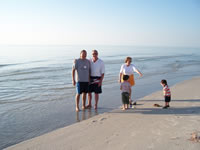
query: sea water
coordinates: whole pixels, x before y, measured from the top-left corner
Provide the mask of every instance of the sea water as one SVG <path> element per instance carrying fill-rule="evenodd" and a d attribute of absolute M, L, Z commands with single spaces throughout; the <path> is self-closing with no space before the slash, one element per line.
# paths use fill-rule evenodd
<path fill-rule="evenodd" d="M 200 72 L 200 48 L 157 47 L 121 46 L 72 46 L 32 46 L 0 46 L 0 149 L 43 134 L 51 131 L 89 118 L 100 113 L 107 112 L 117 108 L 121 105 L 120 91 L 118 81 L 120 68 L 127 56 L 133 57 L 133 64 L 145 75 L 141 78 L 135 73 L 136 83 L 133 89 L 133 94 L 135 100 L 161 89 L 160 82 L 161 79 L 167 79 L 170 87 L 178 82 L 188 79 L 195 76 L 199 76 Z M 72 64 L 75 58 L 79 58 L 81 49 L 86 49 L 88 53 L 88 58 L 91 58 L 91 50 L 96 48 L 99 52 L 99 56 L 105 63 L 106 72 L 103 84 L 103 92 L 100 96 L 99 103 L 99 109 L 95 111 L 94 109 L 77 112 L 75 112 L 75 87 L 72 86 L 72 79 L 71 74 Z"/>

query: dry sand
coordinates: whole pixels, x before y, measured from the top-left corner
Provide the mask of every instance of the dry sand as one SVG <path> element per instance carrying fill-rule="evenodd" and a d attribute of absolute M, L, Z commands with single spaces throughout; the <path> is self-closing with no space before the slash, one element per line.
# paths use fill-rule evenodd
<path fill-rule="evenodd" d="M 119 109 L 106 113 L 98 115 L 89 119 L 54 131 L 49 133 L 23 142 L 6 149 L 13 150 L 77 150 L 150 150 L 200 150 L 200 143 L 198 139 L 200 135 L 200 77 L 198 77 L 188 80 L 171 87 L 172 97 L 172 101 L 169 109 L 162 109 L 162 107 L 155 107 L 154 104 L 164 105 L 164 102 L 161 90 L 143 98 L 138 101 L 138 105 L 134 108 L 124 111 Z M 197 140 L 191 140 L 191 139 L 195 132 Z"/>

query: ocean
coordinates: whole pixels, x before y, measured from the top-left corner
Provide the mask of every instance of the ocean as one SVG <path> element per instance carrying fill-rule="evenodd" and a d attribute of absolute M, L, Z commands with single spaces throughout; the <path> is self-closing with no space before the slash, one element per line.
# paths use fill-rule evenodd
<path fill-rule="evenodd" d="M 162 89 L 160 82 L 161 79 L 167 79 L 169 87 L 177 83 L 200 75 L 200 48 L 162 47 L 121 46 L 101 46 L 95 45 L 89 46 L 85 45 L 71 46 L 62 46 L 58 45 L 50 46 L 27 46 L 19 45 L 17 46 L 0 46 L 0 149 L 16 144 L 23 141 L 43 134 L 84 120 L 101 113 L 108 112 L 121 106 L 121 100 L 118 79 L 120 67 L 124 62 L 125 58 L 129 56 L 133 58 L 133 63 L 143 74 L 142 79 L 135 73 L 136 84 L 133 88 L 134 99 L 138 99 L 151 93 Z M 71 75 L 72 64 L 74 59 L 79 57 L 80 51 L 85 48 L 88 53 L 87 58 L 91 58 L 92 49 L 97 49 L 99 53 L 99 57 L 105 62 L 105 67 L 106 71 L 103 83 L 103 92 L 100 96 L 99 105 L 99 109 L 95 111 L 94 109 L 77 112 L 75 110 L 75 87 L 72 86 Z"/>

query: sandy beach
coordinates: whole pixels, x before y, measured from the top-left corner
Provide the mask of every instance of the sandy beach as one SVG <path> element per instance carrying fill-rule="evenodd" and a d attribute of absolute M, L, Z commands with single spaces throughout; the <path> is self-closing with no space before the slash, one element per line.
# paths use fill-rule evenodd
<path fill-rule="evenodd" d="M 200 150 L 200 142 L 198 139 L 200 135 L 200 94 L 199 89 L 200 81 L 200 77 L 196 77 L 191 79 L 177 84 L 171 87 L 172 97 L 172 101 L 169 109 L 162 109 L 162 107 L 155 107 L 154 104 L 164 105 L 164 103 L 161 86 L 161 90 L 145 97 L 141 98 L 135 108 L 124 111 L 117 109 L 110 112 L 98 115 L 89 119 L 54 131 L 7 148 L 7 150 L 74 150 L 134 150 L 146 150 L 150 149 L 155 150 Z M 197 136 L 197 140 L 191 140 L 192 134 L 194 132 Z"/>

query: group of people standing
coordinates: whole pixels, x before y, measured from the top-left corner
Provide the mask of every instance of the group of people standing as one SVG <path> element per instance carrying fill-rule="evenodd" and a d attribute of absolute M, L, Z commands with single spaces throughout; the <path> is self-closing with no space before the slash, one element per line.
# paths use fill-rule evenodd
<path fill-rule="evenodd" d="M 92 106 L 92 94 L 94 91 L 95 100 L 95 104 L 94 109 L 97 109 L 99 97 L 99 94 L 102 93 L 102 87 L 101 87 L 103 79 L 104 79 L 105 67 L 104 62 L 100 59 L 98 57 L 98 51 L 96 50 L 92 50 L 92 59 L 88 60 L 87 57 L 87 52 L 86 50 L 82 50 L 80 53 L 80 58 L 74 60 L 74 62 L 72 68 L 72 83 L 75 87 L 76 85 L 76 95 L 75 99 L 76 103 L 76 111 L 80 111 L 79 105 L 80 97 L 81 93 L 82 95 L 82 109 L 91 108 Z M 86 107 L 86 99 L 88 93 L 88 104 Z M 76 77 L 75 79 L 75 75 L 76 73 Z"/>
<path fill-rule="evenodd" d="M 74 60 L 74 62 L 72 68 L 72 84 L 77 87 L 76 88 L 76 95 L 75 99 L 76 103 L 76 111 L 80 111 L 79 105 L 80 97 L 82 93 L 82 109 L 91 108 L 92 106 L 92 93 L 94 93 L 95 99 L 95 104 L 94 109 L 97 109 L 99 97 L 99 94 L 102 93 L 102 82 L 104 78 L 105 70 L 105 66 L 103 61 L 99 58 L 98 57 L 98 51 L 96 50 L 92 50 L 92 59 L 88 60 L 87 57 L 87 51 L 83 49 L 80 53 L 80 58 Z M 131 87 L 135 85 L 134 74 L 134 72 L 138 73 L 142 77 L 142 73 L 134 66 L 136 65 L 131 64 L 133 58 L 129 57 L 128 56 L 125 60 L 125 64 L 122 65 L 120 70 L 119 81 L 121 84 L 122 96 L 122 100 L 124 95 L 123 92 L 128 93 L 128 102 L 124 102 L 130 104 L 132 103 L 131 96 Z M 130 84 L 130 88 L 127 89 L 126 85 L 124 85 L 124 78 Z M 88 93 L 88 105 L 86 105 L 86 99 Z M 127 77 L 128 75 L 128 79 L 126 79 Z"/>
<path fill-rule="evenodd" d="M 72 84 L 77 87 L 76 88 L 76 95 L 75 99 L 76 103 L 76 111 L 80 111 L 79 104 L 81 93 L 82 95 L 82 108 L 83 110 L 87 108 L 90 109 L 92 106 L 92 93 L 94 93 L 95 100 L 95 104 L 94 109 L 97 109 L 98 106 L 99 94 L 102 93 L 102 82 L 104 78 L 105 70 L 105 66 L 103 61 L 99 58 L 98 57 L 98 51 L 96 50 L 92 50 L 92 58 L 88 60 L 87 57 L 87 51 L 83 49 L 80 53 L 80 58 L 74 60 L 74 62 L 72 68 Z M 120 89 L 122 91 L 121 96 L 123 105 L 122 109 L 124 110 L 128 109 L 128 107 L 132 105 L 136 105 L 136 101 L 132 102 L 132 86 L 135 86 L 134 72 L 138 73 L 141 78 L 143 75 L 135 66 L 132 62 L 132 58 L 130 57 L 126 57 L 125 62 L 121 67 L 119 75 Z M 163 108 L 165 109 L 169 107 L 169 103 L 171 100 L 171 93 L 166 80 L 161 80 L 161 84 L 163 87 L 163 93 L 165 101 L 165 105 Z M 86 106 L 86 98 L 88 94 L 88 103 Z"/>

